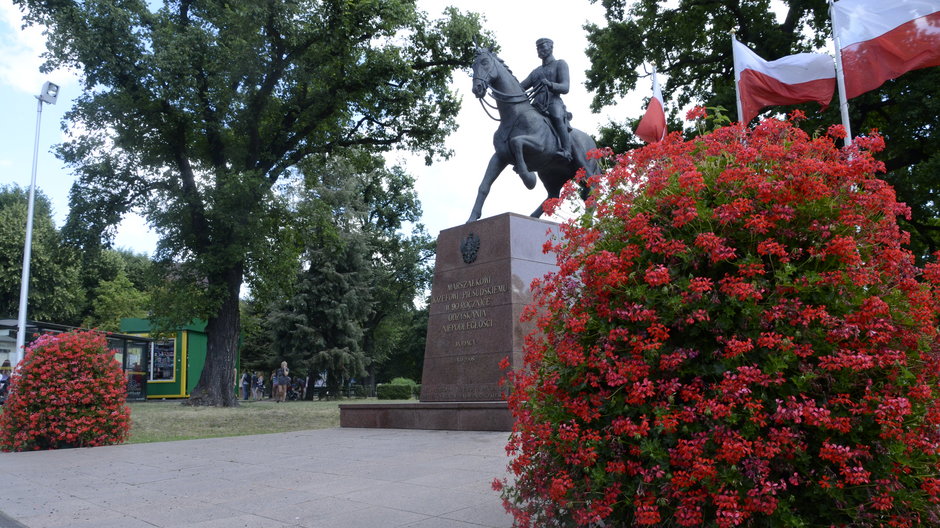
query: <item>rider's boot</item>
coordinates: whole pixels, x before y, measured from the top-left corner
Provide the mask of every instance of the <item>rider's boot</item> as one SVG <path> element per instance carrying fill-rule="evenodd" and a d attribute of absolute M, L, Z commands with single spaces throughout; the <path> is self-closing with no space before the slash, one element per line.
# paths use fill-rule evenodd
<path fill-rule="evenodd" d="M 571 145 L 571 138 L 566 129 L 565 132 L 560 135 L 560 140 L 561 145 L 557 155 L 563 158 L 568 162 L 572 162 Z"/>

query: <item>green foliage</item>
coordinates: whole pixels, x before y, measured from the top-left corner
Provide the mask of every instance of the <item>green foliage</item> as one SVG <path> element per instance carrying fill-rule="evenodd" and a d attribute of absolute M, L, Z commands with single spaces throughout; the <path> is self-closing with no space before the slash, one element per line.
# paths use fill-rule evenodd
<path fill-rule="evenodd" d="M 155 266 L 148 256 L 124 249 L 118 250 L 109 249 L 99 244 L 86 247 L 82 253 L 81 264 L 81 281 L 83 289 L 87 292 L 82 310 L 81 325 L 87 328 L 95 328 L 108 331 L 119 331 L 120 318 L 133 317 L 146 318 L 151 312 L 151 292 L 157 287 Z"/>
<path fill-rule="evenodd" d="M 596 93 L 591 107 L 598 109 L 635 90 L 643 64 L 656 64 L 658 71 L 668 75 L 668 81 L 662 86 L 664 98 L 675 96 L 680 107 L 692 102 L 703 102 L 710 106 L 735 107 L 734 84 L 730 31 L 735 29 L 738 39 L 752 47 L 758 55 L 770 59 L 802 51 L 812 51 L 825 45 L 828 34 L 828 6 L 825 0 L 783 0 L 787 12 L 783 23 L 778 22 L 767 0 L 737 0 L 716 4 L 685 0 L 676 3 L 653 0 L 604 0 L 607 24 L 603 26 L 591 24 L 587 27 L 589 46 L 587 52 L 592 64 L 588 74 L 587 87 Z"/>
<path fill-rule="evenodd" d="M 265 372 L 271 372 L 280 361 L 272 346 L 270 335 L 264 327 L 265 307 L 262 303 L 250 300 L 246 301 L 242 300 L 241 305 L 241 344 L 239 351 L 242 368 L 253 371 L 258 370 Z"/>
<path fill-rule="evenodd" d="M 130 430 L 130 411 L 126 404 L 126 381 L 120 365 L 114 360 L 103 335 L 90 332 L 71 332 L 62 334 L 42 336 L 33 343 L 12 377 L 9 396 L 0 415 L 0 449 L 17 451 L 98 446 L 125 442 Z"/>
<path fill-rule="evenodd" d="M 376 394 L 378 399 L 383 400 L 402 400 L 411 399 L 413 394 L 413 388 L 411 385 L 403 384 L 380 384 L 376 386 Z"/>
<path fill-rule="evenodd" d="M 167 322 L 207 319 L 208 347 L 206 365 L 191 402 L 234 405 L 229 381 L 239 323 L 238 300 L 244 275 L 263 272 L 264 252 L 270 241 L 280 239 L 279 208 L 272 208 L 274 187 L 308 158 L 355 146 L 379 152 L 399 147 L 425 153 L 428 160 L 447 155 L 443 140 L 454 128 L 459 101 L 448 85 L 454 68 L 470 64 L 473 54 L 472 36 L 481 32 L 478 17 L 449 10 L 445 19 L 430 21 L 411 0 L 262 2 L 235 0 L 222 3 L 165 1 L 162 5 L 114 0 L 94 2 L 47 2 L 43 0 L 15 0 L 29 23 L 47 26 L 49 51 L 45 68 L 72 67 L 81 72 L 84 92 L 67 116 L 73 134 L 57 151 L 79 177 L 70 196 L 69 237 L 87 247 L 97 237 L 109 238 L 122 215 L 132 208 L 142 213 L 162 236 L 156 256 L 163 261 L 164 278 L 176 284 L 153 292 L 156 321 Z"/>
<path fill-rule="evenodd" d="M 871 154 L 885 147 L 881 137 L 858 137 L 851 148 L 837 148 L 841 127 L 814 138 L 789 123 L 767 119 L 751 130 L 734 124 L 684 142 L 676 133 L 660 142 L 616 156 L 613 167 L 595 180 L 587 211 L 560 227 L 564 236 L 551 245 L 560 267 L 534 286 L 536 303 L 526 313 L 540 327 L 526 341 L 523 367 L 511 373 L 509 405 L 516 420 L 509 446 L 511 478 L 495 482 L 520 527 L 618 526 L 771 527 L 810 526 L 936 526 L 940 517 L 940 357 L 937 353 L 940 263 L 917 267 L 895 218 L 907 212 L 888 184 L 875 176 L 881 165 Z"/>
<path fill-rule="evenodd" d="M 386 325 L 397 330 L 393 334 L 389 331 L 383 341 L 388 345 L 388 352 L 384 359 L 376 365 L 375 374 L 376 381 L 387 380 L 397 377 L 403 377 L 418 380 L 422 377 L 428 318 L 427 307 L 410 310 L 395 320 L 393 325 Z"/>
<path fill-rule="evenodd" d="M 412 379 L 403 377 L 397 377 L 392 379 L 389 383 L 391 385 L 404 385 L 410 387 L 410 390 L 413 397 L 420 397 L 420 385 Z"/>
<path fill-rule="evenodd" d="M 284 188 L 284 202 L 292 205 L 290 227 L 283 229 L 280 236 L 289 243 L 277 245 L 287 249 L 296 240 L 295 281 L 287 284 L 262 283 L 258 291 L 267 297 L 283 299 L 272 303 L 265 325 L 269 330 L 275 355 L 318 372 L 326 372 L 331 395 L 350 378 L 360 379 L 367 374 L 366 368 L 385 364 L 413 337 L 413 299 L 428 280 L 431 242 L 420 225 L 415 225 L 407 235 L 402 227 L 407 222 L 416 222 L 420 215 L 420 205 L 412 189 L 413 180 L 398 167 L 385 168 L 383 158 L 360 151 L 350 151 L 319 163 L 309 162 L 303 166 L 305 179 L 294 188 Z"/>
<path fill-rule="evenodd" d="M 116 332 L 120 330 L 120 321 L 124 318 L 147 318 L 147 312 L 146 307 L 149 303 L 149 296 L 135 287 L 124 271 L 120 271 L 112 281 L 101 280 L 98 287 L 93 291 L 92 314 L 83 321 L 83 326 L 87 328 L 94 328 L 104 331 Z"/>
<path fill-rule="evenodd" d="M 311 257 L 309 268 L 300 274 L 295 295 L 272 310 L 266 322 L 273 337 L 273 347 L 278 357 L 286 359 L 289 363 L 302 365 L 312 372 L 327 372 L 326 384 L 331 394 L 338 394 L 340 389 L 349 379 L 364 376 L 366 361 L 361 345 L 363 332 L 362 323 L 368 312 L 368 283 L 359 252 L 347 245 L 337 245 L 332 248 L 336 253 L 319 252 Z"/>
<path fill-rule="evenodd" d="M 35 197 L 33 230 L 32 235 L 28 308 L 28 318 L 65 324 L 76 323 L 85 294 L 79 282 L 80 263 L 74 251 L 65 246 L 53 222 L 50 201 L 40 190 Z M 14 185 L 0 187 L 0 314 L 14 317 L 18 313 L 28 204 L 28 190 Z"/>
<path fill-rule="evenodd" d="M 81 254 L 63 240 L 52 221 L 49 201 L 41 191 L 36 195 L 33 232 L 28 313 L 30 319 L 117 331 L 120 317 L 144 317 L 148 311 L 148 299 L 147 290 L 153 287 L 152 264 L 148 257 L 125 250 L 116 251 L 96 246 L 88 246 Z M 13 186 L 0 187 L 0 298 L 0 313 L 12 316 L 17 313 L 18 307 L 28 190 Z"/>
<path fill-rule="evenodd" d="M 598 109 L 635 90 L 648 90 L 647 82 L 638 83 L 640 70 L 652 63 L 669 78 L 662 87 L 665 99 L 677 102 L 673 107 L 669 130 L 681 130 L 682 124 L 676 117 L 676 108 L 693 102 L 708 107 L 736 108 L 730 30 L 736 30 L 736 37 L 767 60 L 825 47 L 831 37 L 827 0 L 782 0 L 773 7 L 784 10 L 780 21 L 767 0 L 733 0 L 725 2 L 642 0 L 604 0 L 607 24 L 587 26 L 589 45 L 587 53 L 593 64 L 587 74 L 587 87 L 595 93 L 592 108 Z M 934 97 L 940 80 L 940 67 L 910 72 L 850 101 L 850 117 L 854 134 L 865 134 L 874 127 L 884 136 L 888 148 L 879 155 L 888 169 L 885 179 L 895 187 L 899 200 L 912 207 L 912 219 L 901 223 L 912 232 L 915 256 L 920 259 L 940 248 L 940 216 L 936 170 L 940 162 L 940 133 L 936 125 L 940 111 L 940 98 Z M 642 144 L 632 133 L 643 110 L 638 108 L 636 117 L 602 128 L 599 145 L 614 147 L 617 153 Z M 809 133 L 841 122 L 836 95 L 828 110 L 820 113 L 816 103 L 796 106 L 810 117 L 799 126 Z M 790 111 L 795 107 L 771 107 L 763 115 Z"/>

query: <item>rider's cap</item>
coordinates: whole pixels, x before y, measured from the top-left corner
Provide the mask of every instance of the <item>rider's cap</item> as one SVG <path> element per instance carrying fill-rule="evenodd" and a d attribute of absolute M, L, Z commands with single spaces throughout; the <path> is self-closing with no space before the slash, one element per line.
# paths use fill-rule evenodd
<path fill-rule="evenodd" d="M 544 43 L 546 43 L 552 46 L 553 46 L 553 40 L 552 40 L 548 38 L 541 38 L 536 41 L 536 46 L 540 45 Z"/>

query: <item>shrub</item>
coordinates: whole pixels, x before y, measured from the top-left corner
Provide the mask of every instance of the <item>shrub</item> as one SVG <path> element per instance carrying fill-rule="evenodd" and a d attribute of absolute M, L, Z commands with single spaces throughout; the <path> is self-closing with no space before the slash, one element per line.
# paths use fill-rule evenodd
<path fill-rule="evenodd" d="M 366 388 L 362 385 L 358 384 L 350 384 L 348 392 L 349 397 L 363 398 L 367 396 L 367 392 Z"/>
<path fill-rule="evenodd" d="M 408 385 L 411 389 L 411 397 L 420 397 L 420 384 L 413 380 L 409 378 L 401 377 L 397 377 L 392 379 L 389 383 L 395 385 Z"/>
<path fill-rule="evenodd" d="M 586 213 L 562 226 L 563 239 L 548 245 L 558 254 L 559 271 L 536 283 L 538 303 L 526 311 L 541 330 L 526 339 L 524 368 L 508 377 L 514 388 L 508 400 L 516 421 L 509 445 L 511 479 L 493 482 L 520 526 L 937 526 L 940 499 L 937 316 L 938 264 L 917 269 L 895 216 L 907 213 L 888 184 L 873 175 L 883 167 L 868 152 L 884 145 L 879 137 L 857 139 L 852 148 L 837 149 L 831 136 L 811 138 L 788 122 L 767 120 L 751 131 L 735 125 L 685 143 L 676 133 L 661 142 L 616 157 L 614 168 L 590 182 L 595 189 Z"/>
<path fill-rule="evenodd" d="M 402 384 L 379 384 L 376 388 L 377 399 L 382 399 L 395 400 L 402 399 L 411 399 L 413 390 L 411 386 Z"/>
<path fill-rule="evenodd" d="M 126 385 L 123 371 L 107 349 L 105 336 L 97 333 L 76 331 L 57 335 L 43 335 L 28 349 L 25 359 L 18 365 L 12 379 L 9 396 L 0 415 L 0 448 L 6 451 L 19 451 L 107 445 L 125 442 L 130 428 L 130 411 L 126 403 Z"/>

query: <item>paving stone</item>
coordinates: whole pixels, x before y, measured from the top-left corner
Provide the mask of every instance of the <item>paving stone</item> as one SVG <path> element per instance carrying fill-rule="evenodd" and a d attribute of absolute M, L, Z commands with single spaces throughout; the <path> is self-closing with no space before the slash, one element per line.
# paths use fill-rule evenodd
<path fill-rule="evenodd" d="M 505 455 L 506 434 L 497 432 L 349 429 L 336 429 L 262 435 L 24 453 L 0 453 L 0 513 L 30 528 L 213 528 L 217 527 L 304 528 L 331 527 L 504 528 L 513 524 L 488 484 L 495 478 L 504 478 L 508 461 Z"/>

